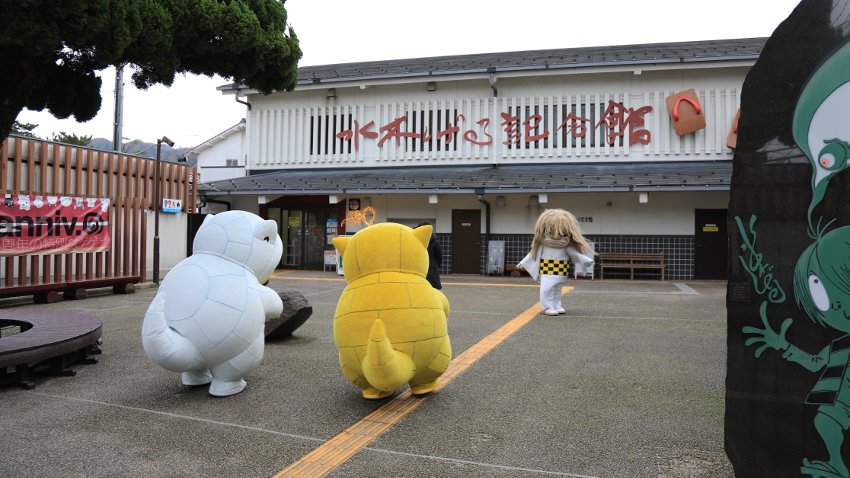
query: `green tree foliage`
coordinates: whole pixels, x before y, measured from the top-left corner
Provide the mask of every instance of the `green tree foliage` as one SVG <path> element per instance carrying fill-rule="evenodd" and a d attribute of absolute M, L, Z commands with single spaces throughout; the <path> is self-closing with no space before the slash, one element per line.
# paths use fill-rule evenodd
<path fill-rule="evenodd" d="M 287 14 L 282 0 L 28 0 L 0 2 L 0 17 L 4 20 L 0 33 L 0 129 L 0 140 L 7 136 L 18 113 L 24 108 L 36 111 L 46 109 L 59 119 L 73 116 L 78 121 L 87 121 L 95 116 L 101 105 L 100 91 L 101 81 L 95 74 L 111 65 L 126 65 L 133 70 L 132 81 L 141 90 L 155 84 L 170 86 L 178 72 L 211 76 L 216 74 L 265 93 L 293 90 L 297 77 L 297 63 L 302 54 L 294 31 L 286 26 Z"/>
<path fill-rule="evenodd" d="M 75 134 L 71 134 L 64 132 L 57 133 L 59 134 L 54 133 L 51 139 L 52 141 L 57 142 L 74 145 L 84 146 L 88 146 L 92 140 L 92 136 L 79 136 Z"/>
<path fill-rule="evenodd" d="M 140 156 L 147 156 L 149 152 L 156 144 L 146 144 L 139 140 L 133 140 L 129 142 L 122 145 L 121 150 L 122 152 Z"/>
<path fill-rule="evenodd" d="M 20 123 L 14 120 L 11 129 L 11 134 L 14 134 L 20 136 L 32 138 L 38 138 L 32 131 L 39 125 L 30 123 Z"/>

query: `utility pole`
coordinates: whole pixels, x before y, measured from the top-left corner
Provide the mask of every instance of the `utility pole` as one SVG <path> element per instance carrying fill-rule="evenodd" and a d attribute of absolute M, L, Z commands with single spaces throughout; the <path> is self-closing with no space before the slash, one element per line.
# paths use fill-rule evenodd
<path fill-rule="evenodd" d="M 121 153 L 122 147 L 123 112 L 123 65 L 116 65 L 115 92 L 114 122 L 113 139 L 113 150 Z"/>

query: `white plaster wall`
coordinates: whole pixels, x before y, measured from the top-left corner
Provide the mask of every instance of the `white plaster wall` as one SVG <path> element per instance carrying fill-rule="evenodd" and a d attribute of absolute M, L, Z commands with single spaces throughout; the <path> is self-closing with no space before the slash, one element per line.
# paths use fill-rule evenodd
<path fill-rule="evenodd" d="M 160 212 L 159 229 L 160 244 L 159 248 L 160 260 L 160 281 L 164 278 L 165 273 L 172 268 L 179 262 L 187 257 L 186 253 L 188 236 L 187 231 L 187 213 L 164 213 Z M 155 214 L 151 211 L 146 211 L 147 231 L 146 260 L 147 278 L 151 280 L 153 271 L 153 249 L 155 229 Z"/>
<path fill-rule="evenodd" d="M 205 183 L 245 176 L 246 160 L 244 146 L 245 131 L 243 130 L 231 134 L 225 139 L 206 148 L 197 155 L 197 166 L 201 182 Z M 227 167 L 225 161 L 229 159 L 235 159 L 239 162 L 237 167 Z"/>
<path fill-rule="evenodd" d="M 497 81 L 498 97 L 494 97 L 486 75 L 428 78 L 436 81 L 437 91 L 427 92 L 424 80 L 388 80 L 378 85 L 336 84 L 310 86 L 291 92 L 251 97 L 253 107 L 248 116 L 246 143 L 251 170 L 430 165 L 552 163 L 575 162 L 590 157 L 596 162 L 610 162 L 731 160 L 731 152 L 725 144 L 739 101 L 740 90 L 749 67 L 745 62 L 721 67 L 704 64 L 654 70 L 595 68 L 552 75 L 522 72 L 500 74 Z M 604 105 L 609 101 L 621 102 L 627 108 L 651 107 L 652 111 L 642 113 L 644 134 L 652 139 L 646 146 L 639 142 L 609 145 L 603 140 L 564 147 L 563 141 L 537 147 L 520 142 L 516 147 L 507 147 L 509 141 L 500 114 L 512 111 L 522 116 L 536 108 L 542 113 L 571 104 L 582 104 L 589 121 L 585 126 L 588 135 L 601 135 L 598 119 L 589 109 Z M 342 131 L 343 127 L 330 121 L 350 117 L 361 126 L 370 125 L 372 133 L 380 136 L 379 129 L 409 111 L 433 118 L 432 134 L 449 123 L 492 142 L 488 145 L 476 145 L 470 141 L 458 139 L 455 147 L 443 148 L 432 142 L 433 150 L 391 141 L 381 145 L 378 139 L 358 138 L 359 147 L 355 148 L 351 139 L 340 149 L 328 150 L 329 145 L 338 145 L 334 134 Z M 694 87 L 699 96 L 707 120 L 706 127 L 693 134 L 679 136 L 675 134 L 664 99 L 675 92 Z M 561 115 L 544 115 L 540 129 L 553 134 L 560 128 Z M 402 128 L 411 132 L 418 128 L 412 116 Z M 327 98 L 328 87 L 334 87 L 335 97 Z M 487 124 L 478 124 L 477 120 L 490 120 Z"/>
<path fill-rule="evenodd" d="M 226 159 L 234 159 L 238 160 L 240 166 L 244 166 L 244 160 L 242 146 L 243 132 L 233 132 L 228 137 L 221 141 L 217 142 L 199 153 L 198 160 L 199 166 L 226 166 Z"/>
<path fill-rule="evenodd" d="M 549 194 L 547 205 L 529 206 L 529 195 L 506 195 L 506 208 L 495 208 L 495 197 L 486 196 L 491 203 L 491 233 L 531 233 L 539 213 L 546 208 L 564 208 L 579 218 L 592 218 L 592 222 L 581 222 L 583 232 L 588 234 L 637 235 L 694 235 L 694 209 L 725 209 L 728 204 L 728 192 L 714 192 L 649 192 L 649 203 L 639 203 L 639 192 L 611 193 Z"/>
<path fill-rule="evenodd" d="M 216 181 L 241 177 L 246 176 L 246 171 L 244 167 L 210 168 L 198 168 L 201 183 L 208 183 Z"/>
<path fill-rule="evenodd" d="M 611 193 L 548 193 L 548 204 L 530 207 L 529 202 L 531 194 L 505 194 L 506 206 L 496 207 L 497 195 L 488 194 L 483 197 L 490 203 L 490 232 L 494 234 L 531 234 L 538 216 L 546 208 L 564 208 L 580 218 L 592 218 L 592 222 L 581 222 L 583 232 L 588 234 L 635 235 L 694 235 L 694 209 L 726 209 L 729 201 L 728 192 L 721 191 L 690 192 L 650 192 L 648 203 L 639 203 L 639 192 Z M 481 209 L 481 233 L 486 232 L 486 219 L 485 206 L 473 194 L 438 194 L 438 204 L 429 204 L 427 194 L 406 194 L 384 195 L 373 194 L 368 196 L 376 213 L 375 222 L 385 222 L 388 218 L 399 219 L 411 218 L 420 219 L 436 219 L 436 232 L 441 233 L 451 233 L 452 209 Z M 346 231 L 352 234 L 364 226 L 346 223 Z"/>

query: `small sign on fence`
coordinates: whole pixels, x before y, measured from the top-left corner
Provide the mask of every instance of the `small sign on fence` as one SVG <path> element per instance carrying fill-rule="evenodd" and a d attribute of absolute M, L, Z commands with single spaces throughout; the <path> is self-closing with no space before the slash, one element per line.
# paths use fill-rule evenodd
<path fill-rule="evenodd" d="M 178 213 L 182 211 L 182 200 L 178 199 L 162 198 L 162 212 L 169 213 Z"/>

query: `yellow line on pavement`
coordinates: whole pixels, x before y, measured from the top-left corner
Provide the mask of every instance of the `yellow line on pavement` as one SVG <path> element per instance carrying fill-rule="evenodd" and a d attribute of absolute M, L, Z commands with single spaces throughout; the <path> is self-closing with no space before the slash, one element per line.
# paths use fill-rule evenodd
<path fill-rule="evenodd" d="M 292 280 L 313 281 L 344 281 L 344 278 L 330 278 L 308 277 L 282 277 L 276 274 L 271 276 L 271 278 L 276 279 Z"/>
<path fill-rule="evenodd" d="M 472 286 L 503 287 L 536 288 L 540 286 L 534 283 L 530 284 L 493 283 L 460 282 L 442 282 L 443 285 Z M 288 271 L 286 272 L 279 272 L 272 275 L 271 278 L 275 279 L 290 280 L 313 281 L 345 281 L 342 277 L 337 278 L 315 277 L 293 277 L 289 276 L 281 277 L 282 274 L 291 274 L 296 271 Z"/>
<path fill-rule="evenodd" d="M 359 451 L 392 427 L 426 400 L 429 396 L 417 397 L 411 394 L 410 389 L 406 390 L 339 434 L 333 437 L 277 474 L 272 478 L 299 478 L 303 477 L 316 478 L 325 476 L 347 461 Z M 435 391 L 440 390 L 484 356 L 536 317 L 540 311 L 540 303 L 532 306 L 468 349 L 452 360 L 448 368 L 440 378 L 440 382 Z M 568 293 L 573 287 L 563 287 L 563 293 Z"/>
<path fill-rule="evenodd" d="M 483 283 L 461 282 L 440 282 L 444 285 L 474 286 L 504 287 L 518 287 L 523 288 L 528 287 L 535 288 L 539 288 L 539 284 L 521 284 L 499 283 Z"/>

